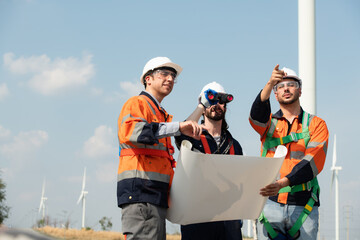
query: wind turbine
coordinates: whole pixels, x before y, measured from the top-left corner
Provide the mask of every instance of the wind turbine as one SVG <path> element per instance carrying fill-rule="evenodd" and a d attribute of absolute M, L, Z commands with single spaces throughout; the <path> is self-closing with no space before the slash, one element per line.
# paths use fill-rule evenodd
<path fill-rule="evenodd" d="M 86 190 L 85 192 L 86 175 L 86 168 L 85 166 L 84 171 L 83 180 L 81 193 L 77 203 L 78 204 L 79 204 L 81 200 L 82 202 L 82 228 L 85 228 L 85 208 L 86 200 L 86 196 L 88 193 Z"/>
<path fill-rule="evenodd" d="M 334 180 L 335 182 L 335 240 L 339 240 L 339 201 L 338 182 L 338 171 L 343 169 L 342 168 L 341 166 L 336 166 L 336 159 L 337 161 L 336 152 L 336 135 L 334 135 L 334 142 L 333 157 L 331 170 L 332 172 L 331 189 L 333 185 Z"/>
<path fill-rule="evenodd" d="M 40 203 L 39 210 L 39 214 L 42 210 L 42 219 L 46 218 L 45 217 L 45 213 L 46 207 L 45 202 L 47 199 L 47 197 L 45 197 L 45 180 L 44 178 L 42 189 L 42 193 Z"/>

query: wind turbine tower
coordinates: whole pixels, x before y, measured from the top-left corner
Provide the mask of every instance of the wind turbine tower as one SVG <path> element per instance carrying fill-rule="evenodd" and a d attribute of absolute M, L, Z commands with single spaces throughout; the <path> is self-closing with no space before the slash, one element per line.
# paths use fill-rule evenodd
<path fill-rule="evenodd" d="M 315 0 L 298 0 L 298 48 L 299 70 L 299 77 L 303 80 L 302 87 L 301 105 L 304 109 L 306 111 L 312 114 L 316 114 L 316 37 L 315 14 Z"/>
<path fill-rule="evenodd" d="M 82 202 L 82 228 L 85 228 L 85 212 L 86 200 L 86 196 L 88 193 L 86 190 L 85 192 L 86 175 L 86 168 L 84 168 L 84 171 L 83 180 L 81 193 L 77 203 L 78 204 L 79 204 L 81 200 Z"/>
<path fill-rule="evenodd" d="M 338 171 L 343 169 L 342 168 L 341 166 L 336 166 L 336 162 L 337 158 L 336 153 L 336 135 L 334 135 L 334 141 L 333 156 L 332 165 L 331 169 L 332 173 L 331 187 L 333 186 L 334 180 L 335 182 L 335 240 L 339 240 L 339 201 L 338 182 Z"/>
<path fill-rule="evenodd" d="M 40 203 L 39 210 L 39 214 L 42 210 L 42 219 L 46 218 L 45 217 L 45 213 L 46 207 L 45 203 L 47 199 L 47 197 L 45 197 L 45 180 L 44 178 L 42 189 L 42 193 Z"/>

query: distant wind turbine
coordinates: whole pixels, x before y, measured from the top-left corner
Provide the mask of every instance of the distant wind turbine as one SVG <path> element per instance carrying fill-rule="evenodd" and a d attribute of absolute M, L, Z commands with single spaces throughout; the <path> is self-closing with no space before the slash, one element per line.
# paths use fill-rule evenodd
<path fill-rule="evenodd" d="M 45 180 L 44 178 L 42 189 L 42 193 L 40 203 L 39 210 L 39 214 L 42 210 L 42 219 L 46 218 L 45 217 L 45 213 L 46 207 L 45 203 L 47 199 L 47 197 L 45 197 Z"/>
<path fill-rule="evenodd" d="M 332 172 L 331 188 L 333 187 L 333 183 L 335 180 L 335 240 L 339 240 L 339 201 L 338 182 L 338 171 L 343 169 L 342 168 L 341 166 L 336 166 L 336 162 L 337 158 L 336 153 L 336 135 L 334 135 L 334 142 L 333 157 L 331 170 Z"/>
<path fill-rule="evenodd" d="M 86 196 L 88 193 L 86 190 L 85 192 L 86 175 L 86 168 L 84 168 L 84 171 L 83 180 L 81 193 L 77 203 L 78 204 L 79 204 L 81 200 L 82 202 L 82 228 L 85 228 L 85 210 L 86 200 Z"/>

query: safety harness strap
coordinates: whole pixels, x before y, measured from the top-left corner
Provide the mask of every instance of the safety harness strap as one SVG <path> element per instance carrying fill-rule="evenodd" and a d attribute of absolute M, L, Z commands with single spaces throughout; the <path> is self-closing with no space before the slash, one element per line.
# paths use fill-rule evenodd
<path fill-rule="evenodd" d="M 316 178 L 309 182 L 312 182 L 317 185 L 313 185 L 312 192 L 312 197 L 309 199 L 302 212 L 295 223 L 292 227 L 287 233 L 293 238 L 295 239 L 294 237 L 298 232 L 302 225 L 313 209 L 314 203 L 318 201 L 317 195 L 319 190 L 319 186 Z M 275 240 L 279 234 L 278 232 L 274 230 L 274 229 L 269 222 L 262 212 L 259 218 L 259 220 L 264 226 L 268 233 L 270 237 L 270 238 Z"/>
<path fill-rule="evenodd" d="M 264 146 L 267 149 L 273 148 L 274 147 L 292 142 L 296 142 L 301 139 L 303 139 L 310 136 L 309 133 L 310 132 L 304 133 L 305 132 L 297 133 L 292 132 L 291 134 L 284 137 L 276 138 L 271 137 L 269 140 L 270 141 L 265 141 Z"/>
<path fill-rule="evenodd" d="M 206 139 L 206 136 L 202 134 L 200 137 L 201 139 L 202 145 L 203 143 L 204 150 L 206 154 L 211 154 L 211 151 L 208 143 Z"/>
<path fill-rule="evenodd" d="M 200 137 L 202 143 L 204 148 L 205 153 L 207 154 L 211 154 L 211 150 L 209 146 L 208 142 L 205 135 L 203 133 Z M 236 154 L 235 153 L 234 147 L 233 144 L 232 144 L 229 150 L 229 154 L 232 155 Z"/>
<path fill-rule="evenodd" d="M 275 239 L 278 235 L 278 232 L 277 232 L 273 229 L 271 225 L 267 219 L 264 215 L 264 213 L 262 212 L 259 218 L 259 220 L 263 225 L 264 223 L 264 226 L 271 238 L 271 239 Z"/>
<path fill-rule="evenodd" d="M 229 153 L 230 155 L 234 155 L 235 153 L 235 152 L 234 148 L 233 143 L 230 148 Z"/>
<path fill-rule="evenodd" d="M 300 133 L 296 133 L 292 132 L 288 135 L 283 137 L 278 138 L 274 138 L 273 136 L 277 123 L 278 120 L 276 118 L 272 118 L 271 121 L 271 125 L 268 132 L 264 143 L 263 144 L 263 148 L 262 157 L 265 157 L 267 153 L 268 149 L 270 149 L 278 146 L 279 145 L 284 145 L 291 142 L 296 142 L 299 140 L 304 139 L 306 147 L 310 139 L 310 135 L 308 126 L 309 122 L 310 114 L 306 112 L 303 112 L 302 125 L 302 132 Z"/>
<path fill-rule="evenodd" d="M 280 193 L 286 193 L 288 192 L 293 193 L 303 191 L 310 191 L 314 186 L 318 186 L 317 178 L 315 176 L 315 178 L 310 181 L 309 181 L 305 183 L 293 186 L 292 187 L 288 186 L 280 189 L 279 192 Z"/>
<path fill-rule="evenodd" d="M 317 184 L 313 186 L 312 191 L 312 197 L 309 199 L 302 212 L 295 223 L 292 227 L 288 232 L 291 236 L 295 236 L 295 235 L 299 230 L 306 219 L 313 209 L 314 203 L 318 201 L 317 195 L 320 190 L 316 176 L 311 182 L 314 182 L 314 184 Z"/>
<path fill-rule="evenodd" d="M 302 125 L 302 133 L 291 133 L 287 136 L 279 138 L 272 137 L 276 127 L 277 119 L 272 118 L 272 122 L 265 141 L 263 145 L 263 151 L 262 156 L 265 157 L 267 153 L 268 149 L 281 145 L 286 144 L 292 142 L 296 142 L 301 139 L 304 139 L 305 145 L 306 147 L 310 139 L 309 126 L 310 114 L 306 112 L 303 112 Z M 312 197 L 308 201 L 299 217 L 288 233 L 291 237 L 295 236 L 310 213 L 311 213 L 314 203 L 318 201 L 317 195 L 320 190 L 316 176 L 315 178 L 308 182 L 290 187 L 290 186 L 285 187 L 279 190 L 279 193 L 287 193 L 285 192 L 293 193 L 303 191 L 310 191 L 312 188 Z M 267 219 L 262 212 L 259 218 L 259 221 L 264 224 L 265 227 L 272 240 L 276 238 L 279 234 L 279 233 L 275 231 Z"/>

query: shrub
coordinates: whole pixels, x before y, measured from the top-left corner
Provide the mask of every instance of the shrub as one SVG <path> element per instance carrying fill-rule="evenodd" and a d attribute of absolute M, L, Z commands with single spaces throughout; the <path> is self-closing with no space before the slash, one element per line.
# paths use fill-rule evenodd
<path fill-rule="evenodd" d="M 6 185 L 2 180 L 0 177 L 0 226 L 9 216 L 10 206 L 9 208 L 6 204 L 5 206 L 6 194 L 5 189 Z"/>

